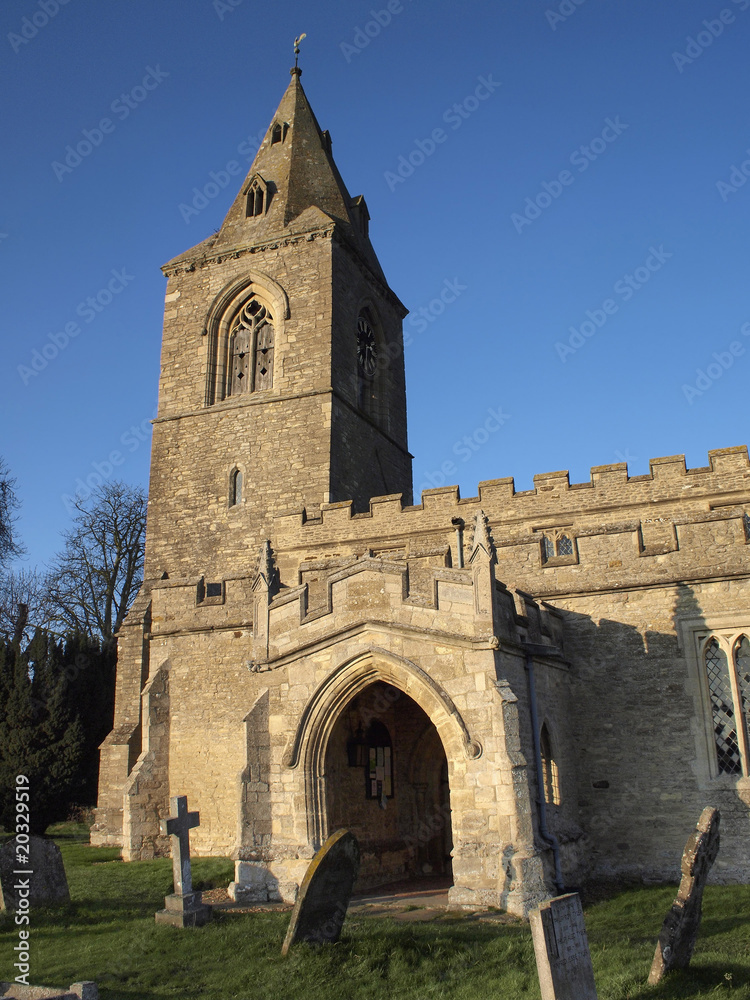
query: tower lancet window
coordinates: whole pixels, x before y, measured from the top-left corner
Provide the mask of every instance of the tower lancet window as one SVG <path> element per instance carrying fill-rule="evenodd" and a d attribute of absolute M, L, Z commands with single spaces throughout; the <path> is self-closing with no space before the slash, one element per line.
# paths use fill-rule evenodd
<path fill-rule="evenodd" d="M 229 341 L 229 372 L 227 388 L 227 395 L 232 396 L 273 388 L 274 329 L 272 318 L 268 310 L 255 296 L 251 296 L 242 307 L 231 326 Z"/>
<path fill-rule="evenodd" d="M 229 506 L 235 506 L 242 503 L 242 492 L 243 480 L 242 473 L 240 469 L 235 468 L 230 476 L 229 501 Z"/>

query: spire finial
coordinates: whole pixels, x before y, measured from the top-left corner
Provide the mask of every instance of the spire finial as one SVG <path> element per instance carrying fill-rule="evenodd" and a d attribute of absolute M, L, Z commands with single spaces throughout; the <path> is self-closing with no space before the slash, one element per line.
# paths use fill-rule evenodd
<path fill-rule="evenodd" d="M 301 76 L 301 71 L 298 65 L 298 59 L 300 51 L 300 44 L 306 37 L 306 33 L 304 33 L 295 38 L 294 44 L 295 64 L 291 71 L 291 75 Z"/>

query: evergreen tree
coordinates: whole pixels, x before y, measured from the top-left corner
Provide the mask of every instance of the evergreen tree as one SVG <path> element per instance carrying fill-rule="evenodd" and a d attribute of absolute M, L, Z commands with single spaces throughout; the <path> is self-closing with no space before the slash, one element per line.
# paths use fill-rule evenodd
<path fill-rule="evenodd" d="M 83 726 L 71 703 L 71 682 L 61 666 L 62 649 L 51 642 L 45 634 L 38 631 L 27 650 L 22 651 L 19 645 L 7 642 L 0 643 L 0 730 L 3 736 L 0 746 L 0 822 L 10 831 L 15 826 L 15 777 L 22 773 L 29 778 L 31 818 L 31 831 L 40 835 L 54 821 L 66 818 L 70 803 L 78 799 L 84 786 L 85 749 L 86 737 Z"/>

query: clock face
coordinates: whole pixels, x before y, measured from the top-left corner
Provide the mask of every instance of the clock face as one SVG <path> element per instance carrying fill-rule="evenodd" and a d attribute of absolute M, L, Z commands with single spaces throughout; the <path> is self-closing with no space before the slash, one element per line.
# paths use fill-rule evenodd
<path fill-rule="evenodd" d="M 357 332 L 357 356 L 359 365 L 361 370 L 366 376 L 371 377 L 376 372 L 377 354 L 376 340 L 374 332 L 368 321 L 364 317 L 360 317 L 358 321 Z"/>

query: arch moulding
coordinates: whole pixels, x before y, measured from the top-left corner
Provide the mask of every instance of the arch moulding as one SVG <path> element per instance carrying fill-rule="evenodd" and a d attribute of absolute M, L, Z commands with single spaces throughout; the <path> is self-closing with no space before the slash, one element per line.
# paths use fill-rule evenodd
<path fill-rule="evenodd" d="M 283 756 L 283 764 L 290 769 L 302 764 L 307 804 L 307 824 L 309 841 L 317 849 L 328 835 L 325 786 L 325 756 L 329 737 L 345 706 L 358 694 L 372 684 L 381 681 L 403 692 L 421 707 L 435 725 L 449 761 L 457 758 L 476 759 L 482 754 L 481 743 L 472 739 L 464 720 L 447 693 L 423 669 L 413 662 L 379 647 L 371 647 L 345 661 L 333 670 L 317 688 L 306 705 L 296 729 Z"/>

